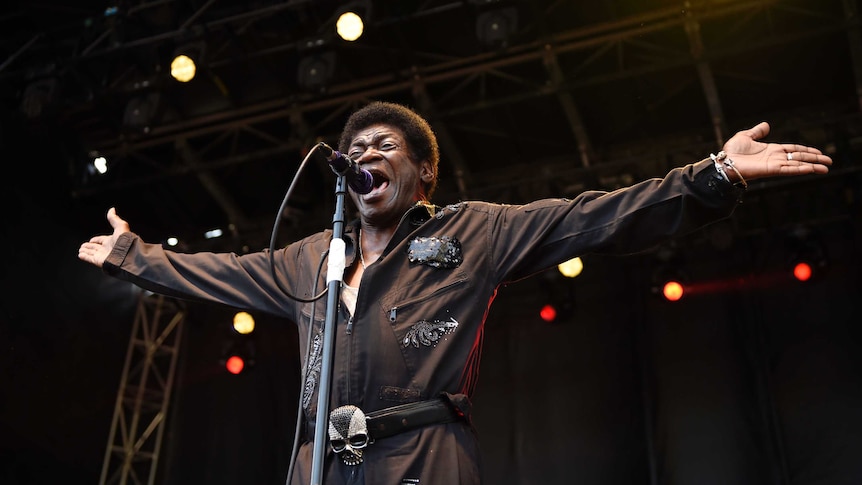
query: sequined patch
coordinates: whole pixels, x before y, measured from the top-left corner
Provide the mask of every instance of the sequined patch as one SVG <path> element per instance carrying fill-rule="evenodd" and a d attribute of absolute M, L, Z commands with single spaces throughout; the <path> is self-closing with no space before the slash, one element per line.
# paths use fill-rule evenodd
<path fill-rule="evenodd" d="M 449 321 L 442 321 L 438 320 L 430 321 L 423 320 L 416 323 L 409 329 L 403 341 L 403 347 L 407 348 L 411 345 L 418 349 L 420 344 L 426 346 L 436 346 L 444 335 L 450 334 L 456 330 L 460 323 L 452 317 Z"/>
<path fill-rule="evenodd" d="M 436 268 L 441 268 L 448 269 L 460 266 L 463 260 L 461 245 L 460 241 L 456 238 L 448 236 L 436 237 L 417 237 L 410 242 L 408 249 L 408 258 L 411 263 L 427 265 Z"/>
<path fill-rule="evenodd" d="M 306 377 L 303 388 L 302 403 L 303 408 L 307 410 L 310 406 L 312 397 L 317 385 L 320 375 L 322 363 L 322 329 L 315 334 L 313 339 L 312 346 L 307 365 Z"/>
<path fill-rule="evenodd" d="M 463 204 L 464 203 L 457 203 L 448 205 L 441 210 L 436 213 L 434 217 L 441 219 L 445 216 L 447 212 L 455 213 L 459 211 Z"/>

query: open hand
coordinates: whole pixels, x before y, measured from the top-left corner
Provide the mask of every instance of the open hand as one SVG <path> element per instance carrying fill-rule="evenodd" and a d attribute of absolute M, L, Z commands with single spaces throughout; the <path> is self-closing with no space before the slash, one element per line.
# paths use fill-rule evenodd
<path fill-rule="evenodd" d="M 113 229 L 112 235 L 105 235 L 95 236 L 80 246 L 78 256 L 82 260 L 101 268 L 114 246 L 120 235 L 131 230 L 128 223 L 117 215 L 115 210 L 112 206 L 107 213 L 107 219 Z"/>
<path fill-rule="evenodd" d="M 726 142 L 723 149 L 728 156 L 733 161 L 736 168 L 746 180 L 772 176 L 788 176 L 828 172 L 828 168 L 832 163 L 832 159 L 816 148 L 795 144 L 766 143 L 758 141 L 768 135 L 770 130 L 769 123 L 762 122 L 752 128 L 739 132 Z M 736 175 L 731 169 L 726 172 L 735 182 Z"/>

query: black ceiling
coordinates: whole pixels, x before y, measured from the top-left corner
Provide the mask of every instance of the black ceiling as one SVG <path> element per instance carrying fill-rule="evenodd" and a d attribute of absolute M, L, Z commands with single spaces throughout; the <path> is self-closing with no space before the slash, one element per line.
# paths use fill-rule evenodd
<path fill-rule="evenodd" d="M 858 134 L 862 59 L 856 0 L 721 0 L 507 1 L 501 0 L 364 2 L 371 15 L 364 36 L 351 44 L 334 36 L 334 20 L 341 1 L 204 1 L 158 0 L 106 2 L 23 2 L 4 10 L 0 22 L 0 90 L 7 115 L 63 153 L 41 169 L 63 175 L 70 201 L 101 212 L 114 204 L 148 240 L 177 235 L 193 248 L 216 247 L 201 237 L 207 228 L 233 228 L 218 247 L 240 251 L 266 246 L 278 207 L 303 156 L 319 140 L 334 144 L 350 110 L 373 98 L 397 101 L 413 106 L 431 121 L 442 143 L 441 180 L 437 203 L 469 198 L 515 203 L 546 196 L 570 196 L 587 188 L 614 188 L 705 156 L 732 133 L 764 119 L 773 123 L 773 139 L 789 138 L 835 151 L 837 145 L 853 145 Z M 286 241 L 327 226 L 331 218 L 333 174 L 318 162 L 303 173 L 282 230 Z M 177 48 L 188 43 L 204 49 L 198 76 L 186 85 L 171 79 L 168 66 Z M 490 45 L 480 41 L 478 24 L 501 11 L 515 28 L 505 41 Z M 308 59 L 322 60 L 333 76 L 314 88 L 298 83 Z M 102 176 L 88 168 L 94 154 L 107 156 L 110 170 Z"/>

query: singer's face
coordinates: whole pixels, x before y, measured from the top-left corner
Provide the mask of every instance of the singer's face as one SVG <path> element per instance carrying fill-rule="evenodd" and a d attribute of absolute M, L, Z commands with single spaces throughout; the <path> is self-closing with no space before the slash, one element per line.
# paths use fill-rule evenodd
<path fill-rule="evenodd" d="M 423 198 L 422 182 L 433 173 L 428 162 L 417 163 L 410 158 L 409 148 L 400 129 L 391 125 L 378 124 L 359 131 L 353 139 L 347 152 L 348 156 L 373 175 L 374 183 L 372 191 L 367 194 L 359 195 L 350 190 L 350 195 L 360 212 L 364 221 L 379 224 L 397 224 L 403 214 L 417 201 Z"/>

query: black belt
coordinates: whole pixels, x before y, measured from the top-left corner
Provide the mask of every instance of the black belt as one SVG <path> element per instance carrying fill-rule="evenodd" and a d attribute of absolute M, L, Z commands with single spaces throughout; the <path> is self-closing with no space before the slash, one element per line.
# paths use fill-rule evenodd
<path fill-rule="evenodd" d="M 438 424 L 454 422 L 462 418 L 461 414 L 456 411 L 446 398 L 441 397 L 430 400 L 404 404 L 367 413 L 366 418 L 369 434 L 372 440 L 381 439 L 421 427 L 433 424 Z"/>
<path fill-rule="evenodd" d="M 466 419 L 464 413 L 455 407 L 446 396 L 429 400 L 404 404 L 366 413 L 366 422 L 371 441 L 385 438 L 408 431 L 429 425 L 455 422 Z M 306 440 L 313 441 L 315 422 L 306 422 Z"/>

